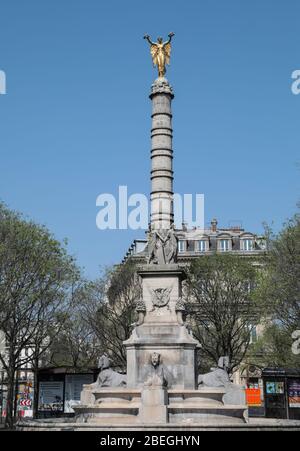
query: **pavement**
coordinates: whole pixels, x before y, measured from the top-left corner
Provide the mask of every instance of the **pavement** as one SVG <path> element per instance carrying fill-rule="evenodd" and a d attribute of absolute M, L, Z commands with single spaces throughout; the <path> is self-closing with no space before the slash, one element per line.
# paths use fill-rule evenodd
<path fill-rule="evenodd" d="M 289 430 L 300 430 L 300 420 L 275 419 L 270 418 L 258 417 L 260 418 L 255 417 L 255 418 L 251 417 L 248 424 L 241 425 L 237 429 L 260 430 L 266 430 L 269 428 L 274 430 L 278 429 Z M 207 427 L 209 430 L 211 425 L 202 425 L 201 431 L 206 429 Z M 4 429 L 4 424 L 0 424 L 0 431 Z M 159 429 L 156 424 L 157 431 Z M 233 430 L 236 430 L 234 427 Z"/>
<path fill-rule="evenodd" d="M 271 418 L 257 417 L 250 417 L 249 420 L 249 424 L 262 425 L 269 426 L 274 426 L 278 425 L 278 426 L 282 425 L 291 426 L 299 426 L 300 428 L 300 420 L 296 420 L 278 419 Z"/>

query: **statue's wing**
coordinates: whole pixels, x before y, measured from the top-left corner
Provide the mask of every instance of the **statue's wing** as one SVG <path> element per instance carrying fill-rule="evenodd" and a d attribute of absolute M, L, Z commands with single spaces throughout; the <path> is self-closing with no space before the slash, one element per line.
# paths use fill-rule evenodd
<path fill-rule="evenodd" d="M 171 45 L 170 43 L 166 43 L 164 47 L 164 49 L 166 57 L 166 62 L 169 66 L 170 65 L 170 61 L 171 49 Z"/>
<path fill-rule="evenodd" d="M 152 44 L 150 48 L 150 50 L 154 66 L 155 65 L 157 65 L 157 58 L 158 50 L 158 46 L 154 44 Z"/>

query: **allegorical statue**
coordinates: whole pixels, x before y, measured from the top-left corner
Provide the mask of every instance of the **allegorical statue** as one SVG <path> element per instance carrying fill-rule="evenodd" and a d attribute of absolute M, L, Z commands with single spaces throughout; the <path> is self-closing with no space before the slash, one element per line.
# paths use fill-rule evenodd
<path fill-rule="evenodd" d="M 162 37 L 158 37 L 156 42 L 152 42 L 149 35 L 146 34 L 144 37 L 149 42 L 150 46 L 150 50 L 154 66 L 157 66 L 158 70 L 158 74 L 161 78 L 165 76 L 166 70 L 166 64 L 170 65 L 171 44 L 171 40 L 174 35 L 172 31 L 169 35 L 169 40 L 164 42 Z"/>
<path fill-rule="evenodd" d="M 175 233 L 175 229 L 174 224 L 171 224 L 171 226 L 167 233 L 165 243 L 165 251 L 166 263 L 175 263 L 177 259 L 178 245 L 178 239 Z"/>
<path fill-rule="evenodd" d="M 160 229 L 156 229 L 152 230 L 149 234 L 148 245 L 148 263 L 151 264 L 152 263 L 161 265 L 166 264 L 175 263 L 177 258 L 177 254 L 178 240 L 174 230 L 174 225 L 172 224 L 170 229 L 166 230 Z"/>

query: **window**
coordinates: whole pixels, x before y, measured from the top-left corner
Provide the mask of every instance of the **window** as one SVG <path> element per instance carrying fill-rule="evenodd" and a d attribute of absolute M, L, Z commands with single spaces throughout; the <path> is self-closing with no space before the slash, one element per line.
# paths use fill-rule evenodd
<path fill-rule="evenodd" d="M 220 239 L 219 246 L 219 250 L 223 252 L 229 251 L 229 240 L 227 239 L 222 239 L 221 241 Z"/>
<path fill-rule="evenodd" d="M 201 252 L 205 252 L 206 250 L 206 240 L 199 240 L 198 243 L 198 251 Z"/>
<path fill-rule="evenodd" d="M 252 251 L 254 247 L 253 242 L 253 240 L 251 239 L 244 239 L 243 242 L 243 250 L 246 251 Z"/>
<path fill-rule="evenodd" d="M 185 250 L 185 241 L 183 240 L 179 240 L 178 243 L 178 252 L 184 252 Z"/>

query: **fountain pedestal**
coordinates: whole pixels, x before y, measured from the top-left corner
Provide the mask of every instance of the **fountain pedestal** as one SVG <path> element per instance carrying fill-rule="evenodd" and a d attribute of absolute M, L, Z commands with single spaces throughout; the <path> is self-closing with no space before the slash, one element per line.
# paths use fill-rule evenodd
<path fill-rule="evenodd" d="M 183 304 L 181 300 L 182 282 L 185 276 L 184 271 L 177 264 L 155 265 L 142 266 L 138 271 L 142 281 L 142 299 L 139 305 L 139 324 L 135 326 L 129 339 L 124 342 L 127 352 L 127 387 L 113 387 L 103 388 L 92 385 L 84 386 L 81 396 L 81 405 L 74 407 L 78 423 L 90 423 L 97 427 L 105 427 L 109 424 L 114 425 L 132 424 L 138 426 L 175 424 L 184 427 L 207 424 L 244 424 L 247 420 L 247 410 L 243 389 L 236 393 L 233 386 L 227 387 L 204 387 L 198 390 L 196 374 L 196 351 L 198 343 L 189 332 L 182 319 Z M 238 400 L 238 405 L 232 402 Z"/>
<path fill-rule="evenodd" d="M 143 387 L 153 351 L 159 353 L 161 362 L 165 369 L 166 376 L 168 380 L 168 388 L 185 389 L 196 389 L 196 383 L 195 360 L 198 343 L 188 331 L 182 319 L 182 304 L 181 300 L 182 290 L 182 281 L 185 276 L 184 271 L 177 265 L 147 265 L 141 268 L 138 272 L 142 280 L 143 301 L 145 306 L 144 323 L 136 326 L 130 338 L 124 342 L 127 352 L 127 387 Z"/>

